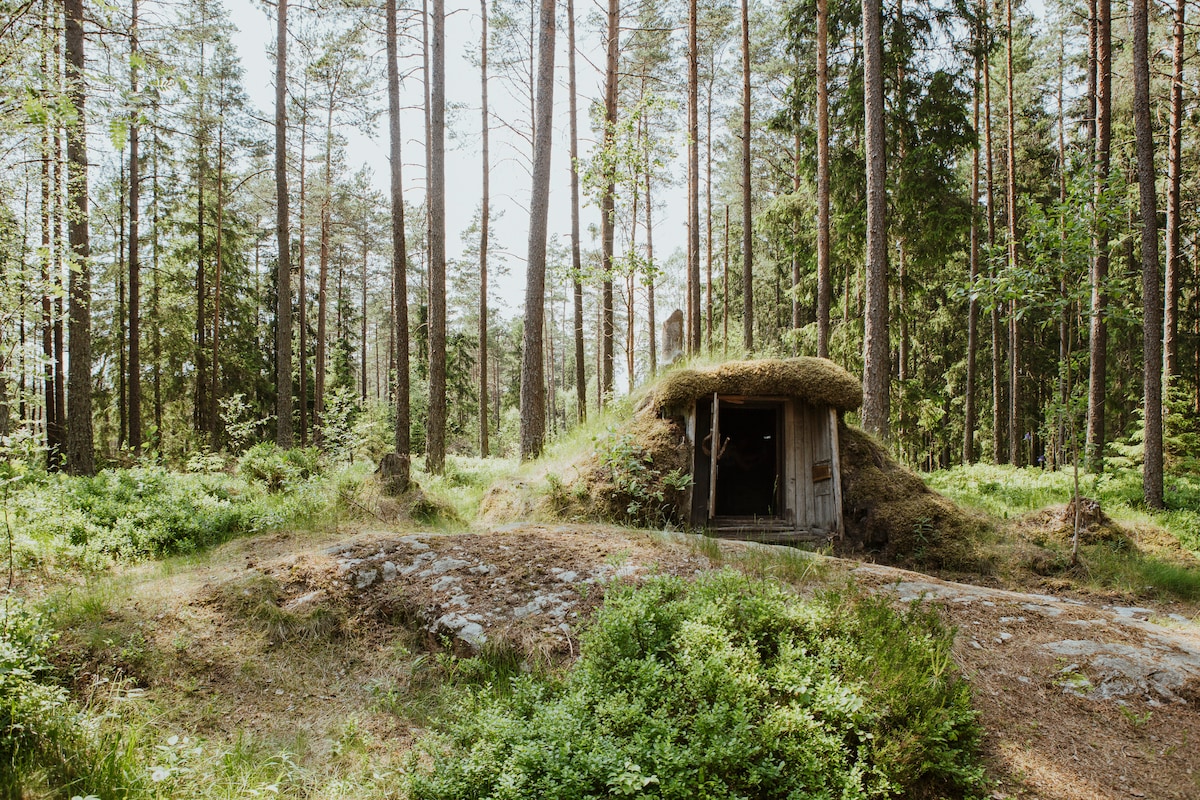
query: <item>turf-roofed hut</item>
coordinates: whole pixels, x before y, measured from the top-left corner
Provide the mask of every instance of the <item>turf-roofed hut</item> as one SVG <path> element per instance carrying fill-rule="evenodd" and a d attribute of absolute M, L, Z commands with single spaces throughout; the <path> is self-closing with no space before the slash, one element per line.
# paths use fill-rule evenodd
<path fill-rule="evenodd" d="M 681 421 L 691 455 L 692 485 L 690 523 L 722 536 L 769 541 L 831 541 L 844 533 L 839 428 L 840 414 L 861 405 L 862 385 L 842 368 L 825 359 L 803 357 L 726 362 L 711 368 L 678 370 L 663 377 L 651 399 L 659 416 Z"/>

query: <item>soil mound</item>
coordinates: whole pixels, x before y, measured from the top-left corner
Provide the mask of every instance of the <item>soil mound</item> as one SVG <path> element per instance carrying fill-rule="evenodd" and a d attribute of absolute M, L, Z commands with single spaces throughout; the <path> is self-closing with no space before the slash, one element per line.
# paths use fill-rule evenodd
<path fill-rule="evenodd" d="M 959 571 L 990 571 L 976 547 L 976 540 L 986 523 L 957 506 L 945 497 L 927 487 L 919 477 L 894 460 L 883 446 L 861 430 L 842 424 L 839 428 L 842 462 L 843 514 L 846 531 L 841 549 L 852 555 L 857 550 L 872 554 L 886 563 Z"/>

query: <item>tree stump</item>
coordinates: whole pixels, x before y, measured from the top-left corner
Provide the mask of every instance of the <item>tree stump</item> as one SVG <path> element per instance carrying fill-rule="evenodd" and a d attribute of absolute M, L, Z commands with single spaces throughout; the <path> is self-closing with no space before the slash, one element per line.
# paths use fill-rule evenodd
<path fill-rule="evenodd" d="M 380 479 L 385 493 L 393 497 L 400 497 L 408 491 L 410 483 L 410 457 L 396 452 L 391 452 L 383 456 L 375 473 Z"/>

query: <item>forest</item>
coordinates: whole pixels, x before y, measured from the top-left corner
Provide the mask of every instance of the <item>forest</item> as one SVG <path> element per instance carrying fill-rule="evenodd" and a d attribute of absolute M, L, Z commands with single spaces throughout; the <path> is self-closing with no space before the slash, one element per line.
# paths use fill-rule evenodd
<path fill-rule="evenodd" d="M 1164 418 L 1167 455 L 1186 449 L 1200 405 L 1200 237 L 1187 183 L 1195 173 L 1195 38 L 1185 5 L 1108 4 L 894 3 L 866 14 L 857 4 L 609 3 L 602 9 L 502 1 L 464 9 L 473 39 L 447 56 L 444 4 L 272 6 L 275 108 L 256 108 L 248 98 L 231 12 L 220 3 L 141 3 L 9 2 L 0 43 L 3 115 L 0 425 L 13 452 L 43 453 L 46 466 L 81 474 L 151 456 L 174 464 L 201 450 L 237 452 L 259 441 L 338 448 L 360 418 L 395 428 L 395 450 L 425 458 L 435 473 L 448 453 L 525 456 L 660 369 L 659 326 L 675 304 L 685 311 L 686 355 L 806 354 L 828 356 L 866 381 L 863 421 L 909 463 L 928 469 L 978 461 L 1055 467 L 1081 459 L 1097 470 L 1114 445 L 1142 448 L 1160 464 Z M 447 230 L 447 132 L 450 158 L 478 160 L 477 186 L 455 174 L 451 210 L 474 209 L 463 230 Z M 556 229 L 513 242 L 514 210 L 536 221 L 553 190 Z M 388 187 L 356 153 L 364 131 L 388 143 Z M 525 272 L 523 303 L 514 310 L 496 301 L 497 287 L 516 297 Z M 1149 477 L 1147 501 L 1161 506 L 1161 478 Z M 452 91 L 471 100 L 446 104 L 447 60 Z"/>
<path fill-rule="evenodd" d="M 1194 798 L 1200 782 L 1200 635 L 1200 206 L 1200 67 L 1194 3 L 1096 0 L 594 0 L 187 0 L 0 0 L 0 800 L 274 796 L 304 798 L 737 797 Z"/>
<path fill-rule="evenodd" d="M 1162 452 L 1144 409 L 1160 404 L 1177 450 L 1200 406 L 1200 232 L 1186 198 L 1195 125 L 1186 7 L 1051 4 L 1041 9 L 955 2 L 878 7 L 875 26 L 858 5 L 613 2 L 576 18 L 575 8 L 501 1 L 468 9 L 477 40 L 451 58 L 451 79 L 476 81 L 469 110 L 451 102 L 451 149 L 481 156 L 478 189 L 455 185 L 453 204 L 475 209 L 467 229 L 445 229 L 445 6 L 274 6 L 275 118 L 249 101 L 228 9 L 207 0 L 193 4 L 9 4 L 1 44 L 4 96 L 1 427 L 17 450 L 46 452 L 46 464 L 81 474 L 150 454 L 175 462 L 198 449 L 239 449 L 262 439 L 328 446 L 355 416 L 372 413 L 397 429 L 396 450 L 443 464 L 445 452 L 527 455 L 601 405 L 656 373 L 658 328 L 674 302 L 685 309 L 687 354 L 826 355 L 866 379 L 864 425 L 887 436 L 902 459 L 928 469 L 978 461 L 1055 466 L 1082 458 L 1099 470 L 1108 446 L 1125 442 Z M 504 187 L 534 219 L 551 188 L 537 173 L 540 113 L 558 138 L 557 204 L 570 186 L 570 227 L 528 242 L 499 240 L 489 175 L 499 162 L 520 161 L 531 190 Z M 387 126 L 391 136 L 389 193 L 352 154 L 352 133 Z M 499 314 L 489 296 L 525 260 L 524 307 Z M 462 253 L 448 260 L 446 239 L 458 235 Z M 402 108 L 419 128 L 400 133 Z"/>

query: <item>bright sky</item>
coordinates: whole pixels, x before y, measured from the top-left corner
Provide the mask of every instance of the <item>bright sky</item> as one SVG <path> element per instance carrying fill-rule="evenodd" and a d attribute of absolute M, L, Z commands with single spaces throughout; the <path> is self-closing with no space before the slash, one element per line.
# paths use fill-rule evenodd
<path fill-rule="evenodd" d="M 447 2 L 447 105 L 456 110 L 448 112 L 446 175 L 447 250 L 449 259 L 459 257 L 464 247 L 460 236 L 479 206 L 481 193 L 480 114 L 480 71 L 467 60 L 478 53 L 481 24 L 479 6 Z M 492 298 L 503 303 L 505 317 L 513 314 L 522 306 L 524 291 L 524 265 L 527 254 L 527 206 L 531 180 L 524 166 L 514 156 L 513 146 L 525 148 L 510 132 L 493 125 L 490 150 L 493 215 L 501 249 L 506 252 L 509 274 L 494 281 Z M 227 0 L 233 21 L 240 31 L 234 38 L 245 69 L 245 85 L 250 98 L 268 120 L 274 117 L 274 63 L 267 53 L 275 34 L 274 22 L 261 6 L 248 0 Z M 560 30 L 557 41 L 555 103 L 555 151 L 553 155 L 549 231 L 569 244 L 570 216 L 566 35 Z M 401 82 L 402 105 L 411 107 L 402 118 L 406 199 L 419 202 L 425 190 L 421 75 L 418 70 Z M 587 42 L 583 17 L 594 5 L 581 0 L 577 4 L 577 69 L 580 155 L 585 158 L 592 141 L 587 111 L 592 98 L 602 97 L 603 75 L 591 65 L 604 63 L 596 42 Z M 686 245 L 686 188 L 681 181 L 656 205 L 655 246 L 661 258 Z M 382 114 L 372 138 L 352 131 L 347 159 L 347 175 L 366 163 L 372 170 L 375 186 L 388 192 L 387 116 Z M 492 68 L 488 99 L 494 116 L 528 115 L 507 93 Z M 587 228 L 600 225 L 597 208 L 585 205 L 581 212 L 581 238 L 585 249 L 594 245 Z M 419 49 L 408 45 L 401 52 L 413 52 L 413 59 L 400 70 L 419 66 Z M 295 128 L 289 129 L 289 147 L 296 147 Z M 682 155 L 676 173 L 683 170 Z M 383 41 L 377 42 L 382 57 Z"/>

